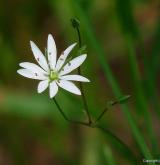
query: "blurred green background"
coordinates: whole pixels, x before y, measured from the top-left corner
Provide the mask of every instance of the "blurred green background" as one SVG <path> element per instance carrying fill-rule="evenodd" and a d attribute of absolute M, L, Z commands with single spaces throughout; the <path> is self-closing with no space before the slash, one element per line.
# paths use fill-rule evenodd
<path fill-rule="evenodd" d="M 142 164 L 144 159 L 160 159 L 160 133 L 159 129 L 160 119 L 160 95 L 159 91 L 160 55 L 160 0 L 153 0 L 65 0 L 46 0 L 42 1 L 34 0 L 0 0 L 0 165 L 107 165 L 119 165 Z M 129 94 L 132 96 L 128 103 L 121 106 L 117 105 L 105 115 L 101 121 L 103 127 L 108 129 L 120 139 L 132 150 L 135 155 L 136 159 L 128 152 L 127 148 L 110 135 L 100 130 L 85 127 L 80 125 L 70 124 L 65 121 L 48 95 L 48 91 L 42 94 L 37 94 L 36 90 L 38 82 L 20 76 L 15 72 L 19 68 L 18 63 L 25 61 L 34 61 L 32 53 L 30 48 L 29 41 L 33 40 L 44 53 L 48 34 L 50 33 L 54 36 L 59 54 L 68 46 L 78 40 L 76 31 L 71 27 L 70 19 L 74 17 L 79 19 L 83 45 L 87 45 L 87 51 L 88 57 L 86 61 L 82 66 L 83 75 L 89 78 L 92 82 L 84 84 L 85 91 L 91 113 L 94 119 L 107 104 L 107 101 L 114 100 L 124 94 Z M 62 90 L 55 96 L 69 118 L 86 121 L 86 116 L 79 96 L 76 96 Z M 77 55 L 74 50 L 72 56 Z"/>

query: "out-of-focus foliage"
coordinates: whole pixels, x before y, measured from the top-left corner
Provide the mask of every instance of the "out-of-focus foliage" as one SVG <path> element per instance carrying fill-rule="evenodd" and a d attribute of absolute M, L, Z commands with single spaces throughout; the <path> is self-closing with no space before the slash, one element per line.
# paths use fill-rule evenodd
<path fill-rule="evenodd" d="M 159 8 L 160 4 L 159 0 L 149 0 L 145 1 L 141 0 L 102 0 L 65 0 L 61 1 L 57 0 L 47 0 L 43 1 L 33 0 L 1 0 L 0 3 L 0 164 L 5 165 L 33 165 L 48 165 L 52 164 L 61 165 L 106 165 L 126 165 L 135 164 L 135 160 L 129 151 L 127 146 L 131 149 L 136 156 L 138 165 L 143 163 L 143 158 L 152 158 L 159 159 L 160 149 L 159 139 L 160 137 L 159 129 L 160 119 L 159 89 L 160 61 L 160 12 Z M 90 114 L 95 117 L 107 106 L 107 102 L 111 100 L 116 100 L 122 95 L 127 94 L 133 96 L 124 104 L 115 106 L 102 118 L 101 123 L 103 127 L 108 129 L 127 145 L 125 148 L 116 138 L 113 138 L 111 134 L 105 134 L 101 130 L 88 128 L 78 125 L 70 124 L 65 121 L 58 111 L 53 101 L 49 97 L 47 91 L 43 94 L 37 94 L 37 86 L 38 82 L 19 76 L 16 71 L 19 68 L 18 64 L 23 61 L 34 61 L 29 42 L 31 40 L 35 41 L 42 51 L 45 52 L 46 40 L 47 36 L 50 32 L 54 36 L 59 54 L 68 46 L 73 43 L 78 41 L 77 32 L 72 28 L 70 18 L 76 18 L 80 20 L 80 28 L 82 39 L 83 51 L 86 51 L 88 55 L 87 59 L 81 68 L 84 75 L 90 79 L 91 83 L 83 84 L 88 102 Z M 86 120 L 83 105 L 79 96 L 75 96 L 61 89 L 56 98 L 64 110 L 68 117 L 77 120 Z M 72 57 L 77 56 L 77 47 L 71 54 Z"/>

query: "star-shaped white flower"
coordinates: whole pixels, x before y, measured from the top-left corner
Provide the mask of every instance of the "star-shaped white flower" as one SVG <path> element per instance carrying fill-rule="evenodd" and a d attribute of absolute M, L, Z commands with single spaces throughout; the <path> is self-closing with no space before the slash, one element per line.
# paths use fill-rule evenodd
<path fill-rule="evenodd" d="M 79 95 L 81 95 L 81 91 L 70 81 L 75 81 L 88 82 L 90 81 L 86 78 L 80 75 L 65 75 L 71 72 L 75 69 L 77 68 L 83 63 L 87 56 L 86 54 L 81 55 L 67 62 L 66 61 L 67 58 L 72 49 L 75 47 L 76 43 L 73 44 L 66 49 L 60 56 L 57 61 L 57 51 L 55 42 L 51 34 L 48 35 L 47 48 L 47 54 L 48 58 L 47 59 L 36 45 L 34 42 L 30 41 L 32 51 L 34 56 L 36 60 L 40 66 L 36 65 L 36 64 L 28 62 L 24 62 L 19 64 L 22 68 L 17 71 L 19 74 L 25 77 L 33 79 L 40 80 L 37 91 L 39 92 L 37 93 L 41 93 L 44 91 L 49 87 L 49 90 L 50 98 L 52 98 L 56 95 L 58 91 L 58 87 L 60 87 L 72 93 Z"/>

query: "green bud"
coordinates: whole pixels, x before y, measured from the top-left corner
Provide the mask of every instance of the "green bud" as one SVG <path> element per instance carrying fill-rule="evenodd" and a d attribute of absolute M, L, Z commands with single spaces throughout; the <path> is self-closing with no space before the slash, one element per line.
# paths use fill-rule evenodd
<path fill-rule="evenodd" d="M 126 95 L 119 97 L 117 100 L 113 101 L 108 101 L 107 104 L 108 108 L 110 106 L 113 106 L 117 104 L 124 104 L 125 103 L 130 99 L 131 95 Z"/>
<path fill-rule="evenodd" d="M 80 24 L 80 21 L 78 19 L 74 18 L 71 19 L 71 23 L 73 27 L 74 28 L 78 28 Z"/>
<path fill-rule="evenodd" d="M 123 96 L 122 96 L 116 101 L 120 104 L 124 104 L 125 103 L 130 99 L 131 95 L 125 95 Z"/>

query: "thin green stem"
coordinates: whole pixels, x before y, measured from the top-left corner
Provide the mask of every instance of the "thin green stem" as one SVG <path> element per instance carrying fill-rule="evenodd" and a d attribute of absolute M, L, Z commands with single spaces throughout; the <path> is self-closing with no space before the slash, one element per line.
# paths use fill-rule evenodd
<path fill-rule="evenodd" d="M 65 120 L 70 123 L 73 123 L 85 126 L 92 128 L 96 128 L 99 129 L 107 134 L 112 138 L 114 139 L 119 143 L 130 153 L 134 160 L 136 160 L 136 157 L 132 150 L 120 139 L 109 130 L 105 128 L 104 128 L 101 126 L 95 123 L 87 123 L 79 121 L 76 121 L 69 119 L 63 111 L 62 109 L 55 98 L 55 96 L 53 99 L 57 108 L 62 115 Z"/>
<path fill-rule="evenodd" d="M 83 86 L 81 82 L 79 82 L 80 90 L 81 90 L 83 103 L 86 113 L 88 117 L 88 123 L 92 123 L 91 116 L 90 115 L 88 106 L 84 91 Z M 77 25 L 76 30 L 78 35 L 79 47 L 80 49 L 82 45 L 82 43 L 80 31 Z M 79 66 L 78 70 L 78 74 L 81 75 L 81 69 Z"/>
<path fill-rule="evenodd" d="M 104 116 L 107 111 L 108 113 L 109 107 L 109 106 L 113 106 L 119 103 L 118 101 L 115 101 L 113 102 L 103 110 L 95 121 L 95 123 L 99 122 L 103 116 Z"/>
<path fill-rule="evenodd" d="M 95 121 L 95 123 L 99 122 L 106 112 L 109 110 L 107 106 L 98 117 Z"/>
<path fill-rule="evenodd" d="M 89 111 L 87 102 L 84 92 L 83 86 L 81 82 L 79 84 L 82 95 L 82 96 L 84 107 L 86 111 L 88 118 L 88 122 L 91 123 L 92 123 L 91 117 Z M 81 75 L 81 70 L 82 69 L 78 68 L 78 74 Z"/>
<path fill-rule="evenodd" d="M 82 43 L 80 31 L 78 27 L 76 29 L 77 31 L 79 43 L 79 48 L 83 47 L 82 46 Z"/>
<path fill-rule="evenodd" d="M 63 111 L 62 109 L 55 98 L 55 96 L 53 99 L 59 111 L 63 117 L 66 121 L 75 123 L 88 126 L 89 124 L 84 122 L 78 121 L 76 121 L 69 119 Z"/>

